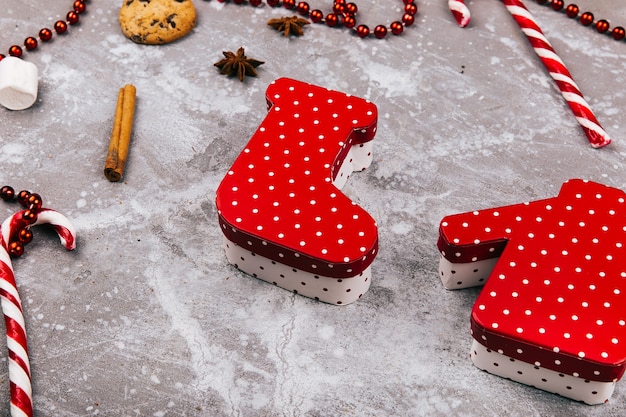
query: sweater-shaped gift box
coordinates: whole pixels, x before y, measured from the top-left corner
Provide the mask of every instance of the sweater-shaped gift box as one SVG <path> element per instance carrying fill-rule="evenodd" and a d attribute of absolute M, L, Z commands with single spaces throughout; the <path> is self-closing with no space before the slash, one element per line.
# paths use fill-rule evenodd
<path fill-rule="evenodd" d="M 595 183 L 576 179 L 564 183 L 557 197 L 520 204 L 447 216 L 441 221 L 438 247 L 441 255 L 439 273 L 446 289 L 485 284 L 471 311 L 471 331 L 473 339 L 470 356 L 476 366 L 488 372 L 590 404 L 605 403 L 612 395 L 615 384 L 624 374 L 626 359 L 626 231 L 626 194 L 620 190 Z"/>
<path fill-rule="evenodd" d="M 219 185 L 216 195 L 219 223 L 225 238 L 225 250 L 228 261 L 246 273 L 298 294 L 334 304 L 348 304 L 360 298 L 368 289 L 371 282 L 371 264 L 378 250 L 377 225 L 369 214 L 340 191 L 352 172 L 364 170 L 372 161 L 372 140 L 376 132 L 377 110 L 375 105 L 363 99 L 291 79 L 282 78 L 273 82 L 266 91 L 268 114 Z"/>

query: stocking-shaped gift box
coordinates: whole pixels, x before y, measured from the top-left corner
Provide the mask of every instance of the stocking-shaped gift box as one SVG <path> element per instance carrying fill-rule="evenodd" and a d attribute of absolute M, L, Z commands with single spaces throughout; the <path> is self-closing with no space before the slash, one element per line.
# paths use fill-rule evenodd
<path fill-rule="evenodd" d="M 368 290 L 371 280 L 371 266 L 378 249 L 377 226 L 372 217 L 340 191 L 352 172 L 365 169 L 372 161 L 372 140 L 376 132 L 377 110 L 375 105 L 363 99 L 291 79 L 282 78 L 275 81 L 267 89 L 268 114 L 218 187 L 216 199 L 220 225 L 225 238 L 226 259 L 244 272 L 293 292 L 333 304 L 348 304 L 358 299 Z"/>
<path fill-rule="evenodd" d="M 471 328 L 473 339 L 470 356 L 476 366 L 491 373 L 591 404 L 605 403 L 612 394 L 616 383 L 623 375 L 626 359 L 626 256 L 626 194 L 620 190 L 588 181 L 571 180 L 563 184 L 558 197 L 526 203 L 447 216 L 441 221 L 438 245 L 441 256 L 439 271 L 445 288 L 458 288 L 485 284 L 472 309 Z"/>

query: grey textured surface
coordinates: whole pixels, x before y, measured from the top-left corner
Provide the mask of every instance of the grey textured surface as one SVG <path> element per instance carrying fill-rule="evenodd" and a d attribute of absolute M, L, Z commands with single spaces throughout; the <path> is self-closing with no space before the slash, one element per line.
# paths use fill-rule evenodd
<path fill-rule="evenodd" d="M 581 177 L 626 190 L 625 168 L 626 47 L 530 0 L 526 2 L 614 141 L 608 148 L 592 149 L 538 58 L 499 0 L 468 1 L 474 17 L 469 28 L 458 29 L 444 0 L 419 0 L 416 24 L 399 37 L 365 40 L 319 25 L 306 26 L 304 37 L 287 39 L 266 27 L 267 19 L 294 13 L 196 0 L 198 25 L 191 35 L 165 46 L 137 46 L 122 36 L 116 19 L 121 0 L 91 0 L 78 26 L 26 57 L 40 69 L 39 102 L 29 110 L 17 112 L 0 109 L 0 181 L 42 194 L 46 205 L 66 214 L 78 229 L 78 250 L 66 253 L 51 233 L 39 227 L 25 255 L 14 263 L 26 316 L 33 372 L 36 416 L 622 416 L 626 414 L 626 385 L 620 382 L 609 404 L 591 407 L 481 372 L 469 361 L 469 313 L 479 289 L 446 292 L 438 279 L 436 243 L 440 219 L 447 214 L 555 196 L 564 180 Z M 380 251 L 374 264 L 371 290 L 359 301 L 344 308 L 315 302 L 246 276 L 226 263 L 214 203 L 216 186 L 265 115 L 265 88 L 283 75 L 367 98 L 378 106 L 379 118 L 373 166 L 352 178 L 343 190 L 371 213 L 379 225 Z M 123 183 L 108 183 L 102 174 L 118 89 L 128 82 L 137 86 L 138 101 L 130 156 Z M 4 0 L 0 15 L 1 51 L 66 14 L 70 0 Z M 224 51 L 242 46 L 250 56 L 265 61 L 257 76 L 244 82 L 221 76 L 213 65 Z M 389 23 L 400 16 L 400 0 L 358 1 L 363 24 Z M 626 26 L 626 2 L 580 0 L 579 7 Z M 9 394 L 5 341 L 0 341 L 0 415 L 7 415 Z M 6 218 L 18 207 L 4 204 L 0 207 Z M 327 12 L 332 2 L 310 1 Z"/>

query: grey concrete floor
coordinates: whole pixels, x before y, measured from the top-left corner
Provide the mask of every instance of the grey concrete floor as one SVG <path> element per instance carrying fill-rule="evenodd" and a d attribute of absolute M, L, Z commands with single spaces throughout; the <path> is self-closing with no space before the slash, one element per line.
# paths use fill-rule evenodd
<path fill-rule="evenodd" d="M 614 141 L 606 148 L 592 149 L 538 58 L 500 0 L 468 1 L 474 16 L 469 28 L 458 29 L 444 0 L 419 0 L 416 24 L 399 37 L 362 40 L 344 30 L 309 24 L 301 38 L 285 38 L 267 27 L 266 20 L 293 12 L 196 0 L 197 29 L 176 43 L 160 46 L 137 46 L 122 35 L 116 18 L 122 1 L 90 0 L 79 25 L 26 57 L 40 68 L 39 100 L 31 109 L 14 112 L 0 108 L 0 183 L 41 193 L 46 205 L 67 215 L 78 231 L 78 250 L 66 253 L 50 230 L 35 228 L 35 239 L 14 265 L 24 306 L 33 372 L 35 415 L 39 416 L 625 416 L 626 383 L 619 382 L 610 403 L 591 407 L 481 372 L 470 363 L 469 312 L 480 289 L 446 291 L 439 280 L 436 243 L 440 218 L 449 214 L 555 196 L 565 179 L 584 178 L 626 190 L 626 91 L 626 42 L 617 42 L 530 0 L 526 2 Z M 377 104 L 379 115 L 372 167 L 352 177 L 343 191 L 368 211 L 379 223 L 380 252 L 372 265 L 372 288 L 357 303 L 340 307 L 316 302 L 249 277 L 227 264 L 214 202 L 216 187 L 266 114 L 265 89 L 278 77 L 289 77 L 363 97 Z M 70 0 L 4 0 L 0 15 L 1 51 L 66 15 Z M 122 183 L 108 183 L 102 173 L 119 88 L 129 82 L 137 87 L 137 104 L 130 156 Z M 225 50 L 235 51 L 241 45 L 252 58 L 265 61 L 255 77 L 242 82 L 222 76 L 213 65 Z M 402 14 L 400 0 L 358 1 L 360 21 L 370 25 L 393 22 Z M 579 7 L 626 26 L 626 2 L 580 0 Z M 9 385 L 6 367 L 0 365 L 0 415 L 8 415 Z M 331 1 L 310 1 L 311 5 L 329 11 Z M 17 206 L 2 203 L 1 210 L 7 218 Z M 6 345 L 1 341 L 0 357 L 6 366 Z"/>

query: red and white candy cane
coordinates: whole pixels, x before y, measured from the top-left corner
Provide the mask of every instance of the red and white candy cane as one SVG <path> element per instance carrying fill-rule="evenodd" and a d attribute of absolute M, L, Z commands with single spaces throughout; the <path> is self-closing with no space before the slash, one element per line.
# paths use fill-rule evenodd
<path fill-rule="evenodd" d="M 529 40 L 533 48 L 556 83 L 563 97 L 569 106 L 591 145 L 596 149 L 610 144 L 611 140 L 608 134 L 599 123 L 579 88 L 574 81 L 569 71 L 561 59 L 556 53 L 532 15 L 520 0 L 502 0 L 508 10 Z M 464 27 L 454 10 L 462 10 L 458 3 L 464 4 L 462 0 L 449 0 L 450 7 L 460 26 Z M 463 21 L 468 23 L 470 18 L 469 9 L 465 12 L 461 12 Z M 453 5 L 458 9 L 452 9 Z"/>
<path fill-rule="evenodd" d="M 460 27 L 465 27 L 469 24 L 471 16 L 470 12 L 467 6 L 465 5 L 464 0 L 448 0 L 448 5 L 455 19 Z"/>
<path fill-rule="evenodd" d="M 75 249 L 75 229 L 66 217 L 51 209 L 41 208 L 36 211 L 36 220 L 24 215 L 30 210 L 23 210 L 6 219 L 0 227 L 0 303 L 5 320 L 9 361 L 9 374 L 11 397 L 11 417 L 31 417 L 33 413 L 31 376 L 25 325 L 21 302 L 10 257 L 10 245 L 22 230 L 28 230 L 31 226 L 41 224 L 50 224 L 58 234 L 64 247 L 69 250 Z"/>

